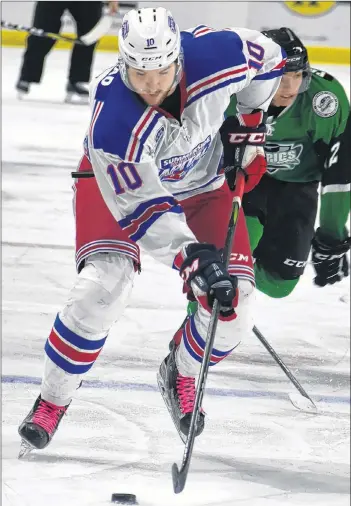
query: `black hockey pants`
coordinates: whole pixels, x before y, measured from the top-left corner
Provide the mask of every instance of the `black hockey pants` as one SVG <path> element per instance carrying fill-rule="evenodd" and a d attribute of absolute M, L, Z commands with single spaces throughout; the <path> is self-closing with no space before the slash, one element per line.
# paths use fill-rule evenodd
<path fill-rule="evenodd" d="M 61 17 L 66 9 L 70 12 L 76 23 L 77 27 L 77 37 L 82 36 L 91 30 L 99 20 L 102 14 L 102 2 L 92 1 L 74 1 L 70 2 L 52 1 L 40 1 L 36 3 L 33 24 L 36 28 L 40 28 L 47 32 L 59 33 L 61 26 Z M 20 80 L 31 82 L 39 83 L 41 79 L 45 57 L 53 47 L 56 41 L 47 38 L 30 35 L 27 40 L 27 48 L 24 54 L 20 76 Z M 95 44 L 88 46 L 84 46 L 74 45 L 71 56 L 68 80 L 73 83 L 80 82 L 89 82 Z"/>

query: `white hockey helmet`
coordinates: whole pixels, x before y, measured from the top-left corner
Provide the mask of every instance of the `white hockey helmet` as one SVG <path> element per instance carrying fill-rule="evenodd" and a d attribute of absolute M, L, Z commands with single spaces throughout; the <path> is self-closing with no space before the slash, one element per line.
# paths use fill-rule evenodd
<path fill-rule="evenodd" d="M 156 8 L 144 8 L 131 10 L 124 16 L 121 28 L 118 36 L 120 56 L 126 65 L 142 70 L 149 70 L 160 69 L 168 66 L 179 58 L 181 47 L 180 31 L 172 16 L 171 12 L 162 7 Z"/>

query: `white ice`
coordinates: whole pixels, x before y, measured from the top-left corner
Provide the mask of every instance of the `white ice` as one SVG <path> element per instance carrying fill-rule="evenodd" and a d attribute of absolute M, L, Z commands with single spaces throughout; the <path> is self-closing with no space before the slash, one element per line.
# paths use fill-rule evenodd
<path fill-rule="evenodd" d="M 113 492 L 135 493 L 141 506 L 334 506 L 349 506 L 349 359 L 349 334 L 350 289 L 348 280 L 322 289 L 313 286 L 311 265 L 291 297 L 285 300 L 272 300 L 258 293 L 255 310 L 255 322 L 305 387 L 319 407 L 319 415 L 310 415 L 297 411 L 289 402 L 287 395 L 295 390 L 253 334 L 234 355 L 211 371 L 204 405 L 208 414 L 206 430 L 196 443 L 186 490 L 179 497 L 173 494 L 170 469 L 174 461 L 180 463 L 183 447 L 156 387 L 156 372 L 168 349 L 168 342 L 185 315 L 185 304 L 178 275 L 144 255 L 142 274 L 137 277 L 132 298 L 123 318 L 113 329 L 98 362 L 88 375 L 85 387 L 80 389 L 50 446 L 22 461 L 17 460 L 19 445 L 17 426 L 30 409 L 39 391 L 44 344 L 56 314 L 62 305 L 75 276 L 74 259 L 74 223 L 71 210 L 71 170 L 75 170 L 81 154 L 81 147 L 89 116 L 88 107 L 64 105 L 63 100 L 69 54 L 56 50 L 49 56 L 42 85 L 33 91 L 33 100 L 18 102 L 14 88 L 22 54 L 19 49 L 2 48 L 2 74 L 3 306 L 2 390 L 3 394 L 3 504 L 7 506 L 90 506 L 107 505 Z M 96 56 L 94 74 L 115 63 L 116 54 L 100 53 Z M 349 68 L 328 66 L 328 70 L 338 76 L 349 92 Z"/>

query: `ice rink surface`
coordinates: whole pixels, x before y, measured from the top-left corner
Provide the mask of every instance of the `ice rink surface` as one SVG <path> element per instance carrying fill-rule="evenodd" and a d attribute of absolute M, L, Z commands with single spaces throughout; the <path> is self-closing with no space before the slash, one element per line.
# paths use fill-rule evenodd
<path fill-rule="evenodd" d="M 2 501 L 3 506 L 107 506 L 113 491 L 137 494 L 140 506 L 344 506 L 350 502 L 349 463 L 350 442 L 349 395 L 350 330 L 349 326 L 350 294 L 349 279 L 321 290 L 313 285 L 311 265 L 291 296 L 285 300 L 273 300 L 257 293 L 255 308 L 255 322 L 318 404 L 319 414 L 312 415 L 299 412 L 289 403 L 288 394 L 295 390 L 253 334 L 231 357 L 210 372 L 204 406 L 208 414 L 205 433 L 196 441 L 192 465 L 185 491 L 179 497 L 173 494 L 170 469 L 174 461 L 180 463 L 183 447 L 156 386 L 156 372 L 168 349 L 168 342 L 184 318 L 185 306 L 178 275 L 144 255 L 142 273 L 136 280 L 132 298 L 123 318 L 113 329 L 98 362 L 89 373 L 84 387 L 79 390 L 51 445 L 20 462 L 17 458 L 19 443 L 17 427 L 29 410 L 38 394 L 43 360 L 43 347 L 56 314 L 63 304 L 75 277 L 74 254 L 74 225 L 71 202 L 71 170 L 75 170 L 81 155 L 81 148 L 90 113 L 88 107 L 63 104 L 69 53 L 54 50 L 48 58 L 43 82 L 28 102 L 17 101 L 14 86 L 18 75 L 22 50 L 2 48 L 2 258 L 3 262 L 2 365 L 3 476 Z M 94 74 L 115 63 L 115 54 L 100 53 L 95 57 Z M 320 66 L 338 76 L 349 92 L 349 68 Z"/>

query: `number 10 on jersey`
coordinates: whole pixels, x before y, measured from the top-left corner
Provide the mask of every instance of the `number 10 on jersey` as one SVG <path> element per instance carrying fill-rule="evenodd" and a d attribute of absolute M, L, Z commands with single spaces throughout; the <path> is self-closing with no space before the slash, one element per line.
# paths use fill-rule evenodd
<path fill-rule="evenodd" d="M 111 178 L 114 188 L 116 194 L 120 195 L 126 192 L 126 188 L 130 190 L 135 190 L 142 186 L 142 181 L 140 176 L 137 171 L 135 166 L 131 163 L 121 162 L 117 165 L 110 164 L 107 168 L 107 172 Z"/>

